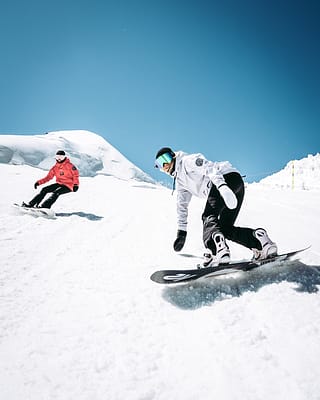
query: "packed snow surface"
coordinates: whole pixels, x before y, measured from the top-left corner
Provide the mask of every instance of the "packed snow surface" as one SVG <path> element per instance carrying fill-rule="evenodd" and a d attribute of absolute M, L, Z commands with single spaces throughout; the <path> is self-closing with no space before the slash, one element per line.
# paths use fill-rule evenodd
<path fill-rule="evenodd" d="M 145 181 L 117 176 L 117 172 L 101 174 L 89 173 L 81 177 L 79 192 L 61 196 L 55 205 L 56 219 L 51 220 L 18 214 L 12 206 L 14 202 L 28 201 L 37 191 L 33 189 L 33 183 L 46 174 L 44 166 L 37 167 L 9 161 L 0 165 L 2 189 L 0 200 L 0 244 L 1 248 L 0 291 L 0 391 L 3 400 L 181 400 L 288 400 L 320 400 L 319 364 L 320 356 L 320 244 L 319 191 L 249 185 L 237 224 L 254 227 L 265 227 L 282 252 L 293 250 L 311 245 L 311 249 L 302 253 L 300 259 L 281 267 L 263 267 L 251 272 L 175 286 L 163 286 L 153 283 L 149 278 L 154 271 L 160 269 L 192 267 L 198 263 L 203 252 L 201 237 L 201 214 L 204 204 L 200 199 L 193 199 L 190 206 L 187 242 L 181 253 L 175 253 L 172 248 L 176 233 L 175 198 L 167 188 Z M 233 259 L 250 258 L 251 251 L 230 242 Z M 40 152 L 50 158 L 56 149 L 56 142 L 52 148 L 43 147 Z M 5 145 L 12 149 L 14 141 Z"/>

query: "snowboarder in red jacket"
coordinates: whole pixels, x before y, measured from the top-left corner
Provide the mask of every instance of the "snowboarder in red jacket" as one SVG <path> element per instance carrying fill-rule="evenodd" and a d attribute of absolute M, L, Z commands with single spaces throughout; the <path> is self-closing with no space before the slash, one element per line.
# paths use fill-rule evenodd
<path fill-rule="evenodd" d="M 79 187 L 79 173 L 77 169 L 70 161 L 63 150 L 58 150 L 55 157 L 56 163 L 49 171 L 49 173 L 42 179 L 35 182 L 34 186 L 35 190 L 39 186 L 49 181 L 55 177 L 57 182 L 47 186 L 46 186 L 28 203 L 22 203 L 22 206 L 28 208 L 32 207 L 51 208 L 52 204 L 57 200 L 60 195 L 77 191 Z M 48 193 L 52 193 L 41 205 L 40 204 Z"/>

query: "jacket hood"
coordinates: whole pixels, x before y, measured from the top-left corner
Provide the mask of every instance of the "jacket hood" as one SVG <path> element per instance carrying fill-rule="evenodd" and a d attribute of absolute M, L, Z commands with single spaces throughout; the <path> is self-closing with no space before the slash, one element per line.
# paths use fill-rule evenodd
<path fill-rule="evenodd" d="M 175 162 L 174 169 L 171 175 L 174 177 L 176 177 L 177 173 L 177 168 L 180 163 L 182 158 L 187 155 L 187 153 L 182 151 L 175 151 Z"/>

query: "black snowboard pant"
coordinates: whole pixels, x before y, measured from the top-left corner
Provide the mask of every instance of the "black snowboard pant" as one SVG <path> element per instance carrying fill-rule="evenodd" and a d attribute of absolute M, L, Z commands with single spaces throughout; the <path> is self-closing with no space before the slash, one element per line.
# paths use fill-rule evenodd
<path fill-rule="evenodd" d="M 210 249 L 216 255 L 216 247 L 212 237 L 216 233 L 222 233 L 225 238 L 251 249 L 254 248 L 261 249 L 260 242 L 253 236 L 253 228 L 235 227 L 234 224 L 239 213 L 243 201 L 245 189 L 243 179 L 239 173 L 232 172 L 223 176 L 228 186 L 234 193 L 237 199 L 237 207 L 231 210 L 227 207 L 216 186 L 212 185 L 202 217 L 203 225 L 203 240 L 205 247 Z"/>
<path fill-rule="evenodd" d="M 59 183 L 55 183 L 42 188 L 42 189 L 29 203 L 32 207 L 36 207 L 40 205 L 41 202 L 48 193 L 52 193 L 49 198 L 44 201 L 41 205 L 41 207 L 46 208 L 51 208 L 52 204 L 57 200 L 60 195 L 65 194 L 71 192 L 71 189 L 64 185 L 58 184 Z"/>

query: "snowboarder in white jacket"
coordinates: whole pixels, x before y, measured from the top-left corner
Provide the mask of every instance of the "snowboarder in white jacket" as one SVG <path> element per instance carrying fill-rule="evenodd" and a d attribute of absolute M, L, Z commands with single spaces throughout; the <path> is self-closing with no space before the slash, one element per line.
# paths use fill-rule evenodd
<path fill-rule="evenodd" d="M 185 244 L 187 233 L 188 206 L 193 195 L 207 200 L 202 216 L 203 226 L 203 242 L 206 249 L 203 266 L 213 266 L 230 262 L 230 251 L 225 239 L 230 240 L 251 249 L 253 253 L 253 259 L 259 260 L 277 255 L 277 245 L 272 242 L 263 228 L 254 229 L 234 226 L 244 198 L 244 183 L 240 174 L 228 161 L 222 162 L 215 162 L 209 161 L 201 154 L 187 154 L 181 151 L 173 152 L 168 146 L 159 150 L 156 155 L 155 167 L 172 176 L 175 181 L 177 192 L 177 204 L 178 226 L 177 236 L 173 246 L 175 251 L 180 251 Z"/>

